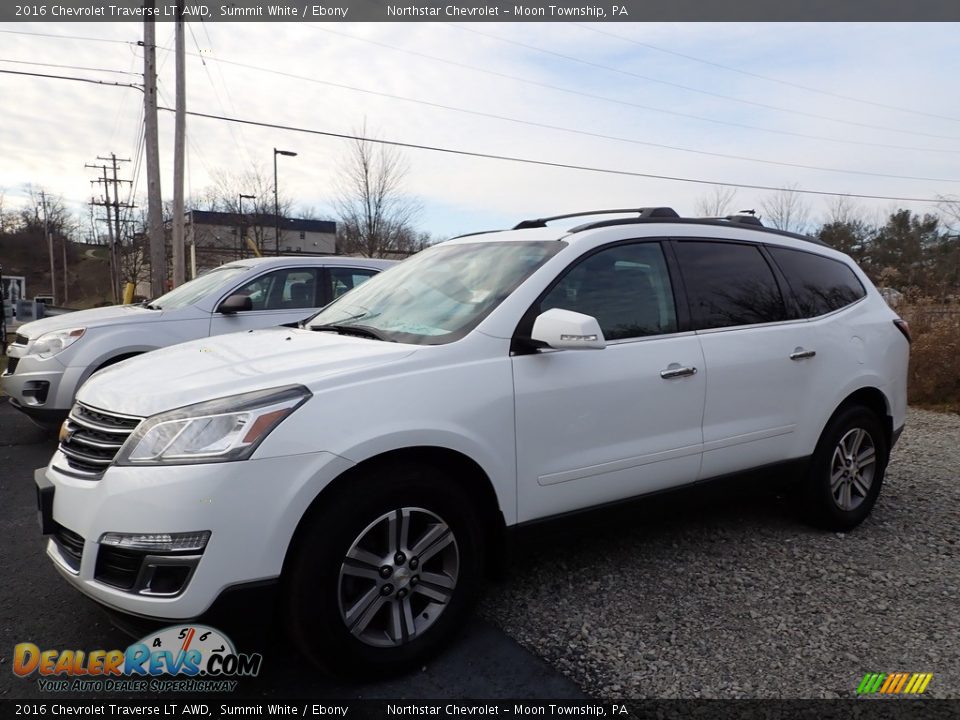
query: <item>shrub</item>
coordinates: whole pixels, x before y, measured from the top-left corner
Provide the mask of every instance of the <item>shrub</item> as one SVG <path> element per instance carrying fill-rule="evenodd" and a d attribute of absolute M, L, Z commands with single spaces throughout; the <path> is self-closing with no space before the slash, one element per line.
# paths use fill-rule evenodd
<path fill-rule="evenodd" d="M 908 399 L 910 403 L 937 409 L 960 412 L 960 310 L 955 306 L 946 306 L 920 301 L 901 308 L 901 315 L 909 322 L 913 339 L 910 361 Z"/>

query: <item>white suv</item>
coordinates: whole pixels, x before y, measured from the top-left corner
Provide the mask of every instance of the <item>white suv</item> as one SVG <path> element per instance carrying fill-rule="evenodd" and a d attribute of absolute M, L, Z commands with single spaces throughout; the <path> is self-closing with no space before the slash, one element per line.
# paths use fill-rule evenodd
<path fill-rule="evenodd" d="M 39 424 L 57 428 L 72 407 L 78 388 L 97 370 L 157 348 L 212 335 L 297 322 L 395 262 L 360 258 L 330 257 L 277 257 L 240 260 L 216 268 L 148 303 L 115 306 L 79 311 L 22 324 L 7 351 L 8 364 L 1 383 L 12 404 Z"/>
<path fill-rule="evenodd" d="M 670 208 L 652 208 L 631 217 L 550 228 L 546 220 L 527 221 L 511 231 L 465 236 L 434 246 L 348 293 L 298 328 L 275 328 L 180 344 L 97 373 L 82 389 L 49 467 L 36 473 L 48 553 L 63 576 L 79 590 L 114 611 L 174 622 L 196 618 L 256 588 L 273 585 L 296 640 L 309 656 L 336 670 L 393 669 L 419 660 L 450 638 L 475 596 L 485 567 L 511 526 L 764 466 L 800 468 L 800 498 L 815 523 L 837 530 L 853 528 L 868 515 L 879 494 L 888 455 L 905 422 L 909 330 L 850 258 L 806 237 L 765 229 L 753 218 L 681 219 Z"/>

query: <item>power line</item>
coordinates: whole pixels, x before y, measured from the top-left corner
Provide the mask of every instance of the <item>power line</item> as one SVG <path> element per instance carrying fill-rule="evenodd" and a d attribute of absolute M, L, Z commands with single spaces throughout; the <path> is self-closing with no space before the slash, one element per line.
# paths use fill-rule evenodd
<path fill-rule="evenodd" d="M 960 118 L 921 111 L 916 109 L 882 103 L 826 90 L 761 74 L 686 54 L 641 41 L 584 24 L 575 22 L 570 24 L 595 33 L 619 39 L 626 42 L 651 49 L 660 52 L 758 79 L 804 90 L 810 92 L 876 107 L 914 114 L 921 116 L 952 121 L 960 123 Z"/>
<path fill-rule="evenodd" d="M 634 73 L 618 68 L 589 61 L 542 48 L 537 47 L 458 25 L 447 23 L 452 27 L 468 32 L 472 32 L 504 43 L 516 45 L 524 48 L 600 69 L 633 77 L 735 102 L 771 109 L 780 112 L 799 115 L 859 127 L 903 134 L 955 141 L 960 140 L 959 136 L 948 136 L 884 126 L 871 125 L 792 109 L 775 106 L 725 95 L 697 88 Z M 634 106 L 654 111 L 674 114 L 712 122 L 768 132 L 772 132 L 824 140 L 834 142 L 842 142 L 913 151 L 958 152 L 954 150 L 942 150 L 927 148 L 919 148 L 839 139 L 813 135 L 808 135 L 742 124 L 685 114 L 658 108 L 651 107 L 588 94 L 563 88 L 555 87 L 554 89 L 583 95 Z M 0 33 L 61 39 L 68 39 L 143 46 L 141 41 L 136 42 L 85 36 L 32 32 L 15 30 L 0 30 Z M 422 56 L 493 74 L 499 74 L 492 71 L 486 71 L 463 64 L 426 55 Z M 548 87 L 554 87 L 545 84 L 501 74 L 501 76 Z M 702 62 L 711 62 L 669 51 L 662 48 L 655 48 L 664 52 L 668 52 Z M 158 50 L 171 51 L 168 47 L 156 46 Z M 713 63 L 726 69 L 741 71 L 734 68 Z M 765 76 L 758 76 L 764 79 L 781 82 L 773 78 Z M 880 106 L 895 109 L 906 110 L 895 106 Z M 930 115 L 934 117 L 943 117 L 947 119 L 956 119 L 945 116 Z M 805 89 L 816 91 L 815 89 L 797 85 Z M 400 50 L 412 54 L 417 54 L 412 51 Z M 640 44 L 644 44 L 639 41 L 629 40 Z M 222 62 L 226 61 L 215 58 L 211 58 Z M 856 100 L 862 102 L 871 102 L 867 101 Z"/>
<path fill-rule="evenodd" d="M 186 111 L 188 115 L 246 125 L 269 128 L 343 139 L 356 140 L 412 149 L 524 164 L 605 174 L 698 184 L 769 191 L 781 191 L 779 187 L 764 185 L 711 180 L 638 172 L 554 162 L 525 158 L 396 141 L 391 141 L 348 134 L 277 124 L 190 111 Z M 940 202 L 940 198 L 925 198 L 797 189 L 796 193 L 825 196 L 926 203 L 934 204 Z M 14 71 L 0 70 L 1 73 L 42 77 L 121 87 L 130 87 L 143 91 L 139 85 L 112 83 L 81 78 Z M 173 112 L 173 108 L 159 107 L 163 111 Z"/>
<path fill-rule="evenodd" d="M 187 26 L 189 30 L 209 83 L 220 111 L 226 114 L 228 109 L 216 87 L 213 76 L 202 52 L 196 36 L 188 22 Z M 234 133 L 234 127 L 230 125 L 230 131 L 235 144 L 243 151 L 247 158 L 247 162 L 251 165 L 255 165 L 247 143 L 241 128 L 235 128 L 238 132 Z M 236 108 L 221 68 L 218 63 L 215 67 L 225 91 L 226 98 L 229 104 L 229 111 L 235 115 Z M 201 22 L 211 52 L 213 52 L 213 42 L 205 23 Z"/>
<path fill-rule="evenodd" d="M 132 88 L 143 91 L 142 86 L 130 83 L 123 83 L 104 81 L 86 78 L 39 73 L 0 69 L 0 73 L 5 74 L 64 80 L 80 82 L 105 86 Z"/>
<path fill-rule="evenodd" d="M 901 150 L 913 152 L 927 152 L 960 154 L 960 150 L 920 147 L 844 139 L 753 125 L 677 111 L 559 86 L 480 67 L 381 42 L 373 39 L 359 37 L 325 27 L 310 24 L 306 26 L 311 30 L 327 33 L 417 57 L 501 78 L 591 99 L 639 109 L 721 125 L 808 139 L 851 145 Z"/>
<path fill-rule="evenodd" d="M 96 37 L 61 34 L 36 32 L 19 30 L 0 29 L 0 33 L 28 36 L 45 37 L 59 39 L 68 39 L 88 41 L 121 44 L 130 44 L 130 41 L 112 39 Z"/>
<path fill-rule="evenodd" d="M 111 69 L 69 65 L 65 64 L 46 63 L 42 62 L 14 60 L 10 59 L 0 58 L 0 62 L 13 64 L 38 66 L 85 71 L 111 73 L 136 76 L 138 73 L 124 71 Z"/>
<path fill-rule="evenodd" d="M 794 109 L 786 108 L 766 103 L 736 97 L 645 75 L 531 45 L 452 23 L 446 23 L 452 27 L 482 36 L 507 44 L 513 45 L 587 66 L 679 89 L 729 101 L 776 111 L 863 128 L 950 140 L 960 140 L 958 137 L 933 134 L 913 130 L 909 131 L 892 127 L 868 124 Z"/>
<path fill-rule="evenodd" d="M 555 162 L 457 149 L 381 139 L 314 129 L 298 127 L 191 111 L 187 111 L 187 115 L 254 126 L 349 140 L 354 140 L 411 149 L 555 168 L 631 177 L 769 191 L 782 191 L 782 187 L 754 184 L 711 180 L 646 173 Z M 811 195 L 911 202 L 935 204 L 941 201 L 937 198 L 922 198 L 798 189 L 793 192 Z M 175 112 L 171 107 L 158 107 L 162 111 Z"/>
<path fill-rule="evenodd" d="M 960 180 L 911 176 L 836 168 L 781 161 L 763 159 L 658 143 L 594 132 L 480 111 L 368 89 L 254 65 L 220 58 L 212 58 L 217 62 L 243 68 L 342 89 L 480 117 L 600 139 L 699 155 L 734 160 L 832 173 L 849 174 L 904 180 L 956 183 Z M 195 52 L 186 54 L 196 56 Z"/>

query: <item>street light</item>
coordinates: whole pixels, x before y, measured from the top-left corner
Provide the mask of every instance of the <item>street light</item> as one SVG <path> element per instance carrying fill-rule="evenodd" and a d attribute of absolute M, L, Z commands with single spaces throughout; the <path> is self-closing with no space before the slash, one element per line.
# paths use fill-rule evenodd
<path fill-rule="evenodd" d="M 256 199 L 256 196 L 241 193 L 238 195 L 239 199 L 239 244 L 238 253 L 240 257 L 243 257 L 244 233 L 244 219 L 242 205 L 243 199 Z"/>
<path fill-rule="evenodd" d="M 274 172 L 274 184 L 275 206 L 275 255 L 279 256 L 279 232 L 280 228 L 279 215 L 278 188 L 277 177 L 277 155 L 292 157 L 298 156 L 296 152 L 284 150 L 280 150 L 273 148 Z"/>

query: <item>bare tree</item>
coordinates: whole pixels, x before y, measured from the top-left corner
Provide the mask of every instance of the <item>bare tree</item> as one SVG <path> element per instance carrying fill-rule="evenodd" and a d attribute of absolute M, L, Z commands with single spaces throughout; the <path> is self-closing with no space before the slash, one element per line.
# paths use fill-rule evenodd
<path fill-rule="evenodd" d="M 149 246 L 147 229 L 148 225 L 148 215 L 145 203 L 139 203 L 137 208 L 127 219 L 125 230 L 126 236 L 122 240 L 119 247 L 120 273 L 121 284 L 133 283 L 135 288 L 147 283 L 151 280 Z M 164 220 L 168 219 L 165 207 Z"/>
<path fill-rule="evenodd" d="M 852 197 L 843 195 L 833 197 L 828 203 L 823 222 L 824 225 L 835 224 L 851 224 L 859 222 L 864 222 L 864 211 L 860 204 L 855 201 Z"/>
<path fill-rule="evenodd" d="M 695 208 L 698 215 L 706 217 L 722 217 L 732 213 L 731 208 L 737 193 L 736 188 L 718 185 L 714 185 L 707 193 L 697 199 Z"/>
<path fill-rule="evenodd" d="M 794 232 L 802 232 L 806 229 L 810 215 L 810 209 L 798 191 L 799 186 L 795 183 L 786 186 L 775 193 L 761 201 L 760 206 L 764 213 L 763 219 L 777 229 Z"/>
<path fill-rule="evenodd" d="M 408 254 L 411 250 L 410 241 L 416 237 L 413 224 L 421 209 L 419 202 L 404 193 L 403 185 L 410 168 L 405 158 L 393 147 L 362 140 L 351 140 L 342 165 L 336 187 L 334 206 L 340 219 L 338 234 L 339 251 L 348 254 L 357 254 L 367 257 L 383 257 L 398 253 Z M 365 125 L 356 134 L 366 138 L 367 129 Z"/>
<path fill-rule="evenodd" d="M 946 225 L 952 229 L 960 228 L 960 197 L 954 196 L 938 196 L 938 200 L 937 207 L 947 220 Z"/>
<path fill-rule="evenodd" d="M 0 235 L 5 234 L 12 229 L 12 219 L 6 209 L 5 194 L 1 189 L 0 191 Z"/>
<path fill-rule="evenodd" d="M 203 191 L 198 199 L 200 204 L 196 208 L 237 214 L 238 218 L 248 234 L 262 251 L 272 254 L 275 230 L 274 213 L 274 193 L 272 172 L 267 172 L 264 167 L 257 165 L 239 173 L 217 172 L 213 175 L 214 184 Z M 292 207 L 292 201 L 281 193 L 279 199 L 279 211 L 281 217 L 289 217 Z M 241 195 L 253 195 L 252 199 L 245 197 L 242 204 L 243 218 L 239 218 Z"/>

